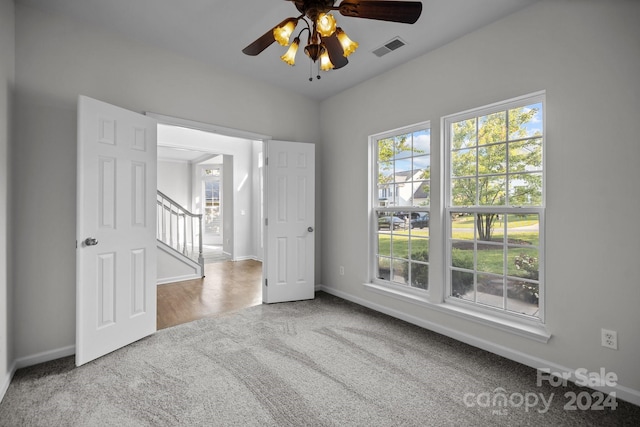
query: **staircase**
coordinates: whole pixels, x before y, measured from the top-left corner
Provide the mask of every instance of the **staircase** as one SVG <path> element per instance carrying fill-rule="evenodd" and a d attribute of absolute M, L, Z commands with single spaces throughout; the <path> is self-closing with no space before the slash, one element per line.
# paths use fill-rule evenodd
<path fill-rule="evenodd" d="M 203 229 L 202 214 L 195 214 L 190 212 L 160 191 L 157 191 L 157 224 L 158 270 L 158 284 L 167 283 L 204 277 L 204 265 L 202 235 Z"/>

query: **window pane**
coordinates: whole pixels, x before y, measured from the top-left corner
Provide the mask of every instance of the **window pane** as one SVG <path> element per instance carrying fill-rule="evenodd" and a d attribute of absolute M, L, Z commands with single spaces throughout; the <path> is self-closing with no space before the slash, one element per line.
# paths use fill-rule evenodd
<path fill-rule="evenodd" d="M 400 260 L 394 259 L 392 265 L 391 277 L 391 281 L 400 284 L 408 284 L 408 262 L 404 260 Z"/>
<path fill-rule="evenodd" d="M 508 275 L 536 281 L 539 279 L 539 273 L 538 252 L 537 248 L 509 247 L 508 254 Z"/>
<path fill-rule="evenodd" d="M 477 297 L 477 302 L 494 307 L 500 308 L 504 308 L 504 285 L 503 276 L 484 274 L 478 274 Z"/>
<path fill-rule="evenodd" d="M 396 159 L 394 163 L 395 169 L 395 182 L 404 182 L 410 179 L 412 175 L 413 168 L 411 159 Z"/>
<path fill-rule="evenodd" d="M 498 176 L 494 176 L 482 177 L 478 179 L 478 188 L 479 192 L 478 197 L 478 204 L 481 206 L 501 206 L 506 204 L 506 176 L 502 175 Z"/>
<path fill-rule="evenodd" d="M 536 294 L 540 285 L 538 260 L 542 253 L 540 246 L 540 214 L 515 214 L 525 210 L 517 208 L 528 206 L 543 206 L 543 116 L 541 96 L 534 96 L 521 103 L 519 107 L 496 112 L 493 105 L 444 122 L 449 128 L 445 151 L 449 156 L 450 174 L 443 179 L 447 180 L 445 199 L 450 220 L 448 283 L 452 296 L 505 311 L 513 311 L 539 317 L 536 295 L 516 296 L 517 287 L 527 289 L 526 285 Z M 486 212 L 494 206 L 500 212 Z M 454 210 L 466 208 L 464 213 Z M 520 290 L 519 295 L 527 292 Z"/>
<path fill-rule="evenodd" d="M 428 262 L 429 260 L 428 254 L 429 246 L 429 240 L 426 238 L 412 237 L 411 242 L 411 260 L 417 261 Z"/>
<path fill-rule="evenodd" d="M 429 225 L 430 219 L 429 212 L 413 212 L 410 221 L 409 226 L 412 231 L 412 236 L 428 236 L 429 232 Z"/>
<path fill-rule="evenodd" d="M 430 129 L 426 129 L 413 133 L 413 156 L 426 155 L 430 155 Z"/>
<path fill-rule="evenodd" d="M 378 184 L 386 184 L 394 182 L 394 166 L 393 162 L 380 162 L 378 165 Z"/>
<path fill-rule="evenodd" d="M 507 283 L 507 310 L 534 316 L 538 316 L 539 306 L 539 284 L 532 283 L 510 279 Z"/>
<path fill-rule="evenodd" d="M 378 221 L 378 230 L 397 230 L 405 227 L 405 221 L 401 218 L 398 217 L 396 212 L 391 213 L 387 212 L 383 212 L 379 214 Z"/>
<path fill-rule="evenodd" d="M 475 293 L 473 285 L 474 277 L 473 273 L 463 271 L 453 270 L 451 272 L 452 296 L 460 298 L 467 300 L 474 301 L 475 299 Z"/>
<path fill-rule="evenodd" d="M 413 162 L 413 169 L 415 172 L 415 179 L 419 180 L 423 180 L 430 179 L 430 172 L 431 174 L 430 165 L 430 155 L 424 155 L 422 156 L 414 157 Z"/>
<path fill-rule="evenodd" d="M 468 120 L 452 123 L 451 128 L 451 134 L 452 140 L 451 145 L 452 149 L 458 149 L 468 147 L 476 146 L 476 119 L 474 118 Z"/>
<path fill-rule="evenodd" d="M 522 138 L 542 135 L 543 116 L 542 115 L 542 103 L 537 103 L 526 106 L 509 110 L 509 139 L 512 140 Z"/>
<path fill-rule="evenodd" d="M 374 275 L 377 279 L 426 290 L 428 286 L 428 257 L 429 244 L 428 210 L 416 211 L 416 206 L 429 206 L 430 196 L 430 176 L 431 172 L 430 129 L 422 129 L 382 139 L 376 141 L 378 172 L 372 178 L 377 180 L 378 200 L 374 208 L 395 206 L 391 212 L 376 212 L 377 232 L 375 237 L 377 241 L 376 255 L 377 269 Z"/>
<path fill-rule="evenodd" d="M 453 242 L 454 247 L 451 253 L 451 263 L 452 267 L 457 267 L 466 269 L 470 270 L 474 270 L 474 247 L 472 242 L 467 243 L 469 244 L 464 244 L 464 242 Z"/>
<path fill-rule="evenodd" d="M 506 172 L 506 166 L 507 162 L 506 155 L 506 144 L 497 144 L 484 147 L 478 149 L 478 175 L 495 174 L 501 174 Z"/>
<path fill-rule="evenodd" d="M 464 149 L 451 152 L 451 173 L 452 177 L 476 176 L 476 157 L 477 149 Z"/>
<path fill-rule="evenodd" d="M 472 206 L 476 205 L 476 178 L 463 178 L 461 179 L 452 179 L 451 188 L 452 198 L 451 200 L 452 206 Z"/>
<path fill-rule="evenodd" d="M 497 238 L 502 238 L 504 225 L 502 216 L 495 213 L 480 213 L 476 215 L 477 219 L 477 235 L 479 240 L 486 241 L 491 241 Z"/>
<path fill-rule="evenodd" d="M 391 239 L 392 247 L 392 258 L 398 258 L 409 259 L 409 237 L 406 235 L 398 235 L 396 230 L 396 232 L 392 233 Z"/>
<path fill-rule="evenodd" d="M 383 207 L 395 205 L 395 201 L 394 197 L 393 192 L 394 185 L 380 185 L 378 192 L 378 206 Z"/>
<path fill-rule="evenodd" d="M 472 244 L 474 239 L 475 233 L 475 216 L 471 214 L 451 212 L 450 216 L 450 220 L 451 238 L 459 240 L 471 240 Z"/>
<path fill-rule="evenodd" d="M 391 240 L 389 232 L 378 232 L 378 251 L 379 255 L 386 256 L 391 256 Z"/>
<path fill-rule="evenodd" d="M 414 192 L 413 197 L 413 207 L 430 206 L 430 181 L 419 181 L 413 183 Z"/>
<path fill-rule="evenodd" d="M 507 226 L 508 242 L 514 244 L 539 246 L 539 216 L 536 214 L 527 214 L 523 215 L 511 214 L 507 216 Z"/>
<path fill-rule="evenodd" d="M 394 142 L 393 138 L 387 138 L 378 140 L 378 162 L 387 162 L 392 160 L 394 156 Z"/>
<path fill-rule="evenodd" d="M 542 206 L 542 173 L 531 173 L 529 174 L 515 174 L 510 176 L 509 189 L 509 204 L 513 206 Z"/>
<path fill-rule="evenodd" d="M 423 289 L 428 289 L 428 275 L 429 267 L 427 264 L 417 263 L 411 263 L 411 287 Z"/>
<path fill-rule="evenodd" d="M 506 141 L 507 128 L 506 123 L 506 111 L 502 111 L 484 116 L 478 118 L 478 144 L 481 145 Z"/>
<path fill-rule="evenodd" d="M 477 270 L 479 271 L 504 275 L 504 246 L 478 242 L 477 245 Z"/>
<path fill-rule="evenodd" d="M 531 139 L 510 143 L 509 146 L 509 172 L 521 172 L 540 171 L 542 168 L 542 139 Z"/>
<path fill-rule="evenodd" d="M 390 280 L 391 272 L 391 259 L 386 257 L 379 257 L 378 260 L 378 270 L 377 277 L 380 279 L 386 280 Z"/>
<path fill-rule="evenodd" d="M 396 136 L 394 139 L 394 159 L 409 158 L 412 156 L 412 142 L 410 133 L 404 135 Z"/>

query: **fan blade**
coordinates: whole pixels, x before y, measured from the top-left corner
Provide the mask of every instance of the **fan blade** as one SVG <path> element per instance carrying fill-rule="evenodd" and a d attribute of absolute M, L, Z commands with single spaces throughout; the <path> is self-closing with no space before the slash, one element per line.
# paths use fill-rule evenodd
<path fill-rule="evenodd" d="M 422 2 L 406 1 L 371 1 L 345 0 L 339 6 L 339 12 L 345 16 L 371 19 L 412 24 L 416 22 L 421 15 L 422 7 Z"/>
<path fill-rule="evenodd" d="M 259 54 L 273 43 L 276 41 L 273 34 L 273 30 L 278 27 L 284 25 L 288 20 L 293 18 L 287 18 L 260 37 L 243 49 L 242 52 L 246 54 L 246 55 L 255 56 Z"/>
<path fill-rule="evenodd" d="M 329 58 L 334 66 L 334 69 L 338 69 L 343 67 L 348 64 L 348 60 L 343 54 L 343 49 L 339 41 L 335 32 L 329 37 L 323 37 L 322 39 L 328 52 Z"/>

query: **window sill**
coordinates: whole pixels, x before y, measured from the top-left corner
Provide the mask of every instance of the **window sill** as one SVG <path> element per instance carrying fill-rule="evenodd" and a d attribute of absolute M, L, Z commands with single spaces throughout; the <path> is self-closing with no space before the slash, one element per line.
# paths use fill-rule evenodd
<path fill-rule="evenodd" d="M 371 283 L 365 283 L 364 286 L 369 291 L 390 297 L 461 318 L 539 342 L 547 343 L 551 336 L 543 324 L 535 321 L 528 321 L 525 319 L 511 318 L 507 315 L 502 316 L 459 304 L 445 302 L 441 303 L 433 303 L 428 300 L 428 295 L 421 292 L 419 293 L 408 288 L 397 286 L 390 286 Z"/>

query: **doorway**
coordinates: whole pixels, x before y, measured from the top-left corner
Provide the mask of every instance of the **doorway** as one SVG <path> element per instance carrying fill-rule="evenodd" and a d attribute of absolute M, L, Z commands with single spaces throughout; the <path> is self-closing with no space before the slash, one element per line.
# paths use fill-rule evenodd
<path fill-rule="evenodd" d="M 205 278 L 164 284 L 158 286 L 158 329 L 229 311 L 262 303 L 262 176 L 262 139 L 256 139 L 254 135 L 236 135 L 237 131 L 223 132 L 218 128 L 212 129 L 206 125 L 158 116 L 158 189 L 180 203 L 191 212 L 203 215 L 203 248 L 205 263 Z"/>

